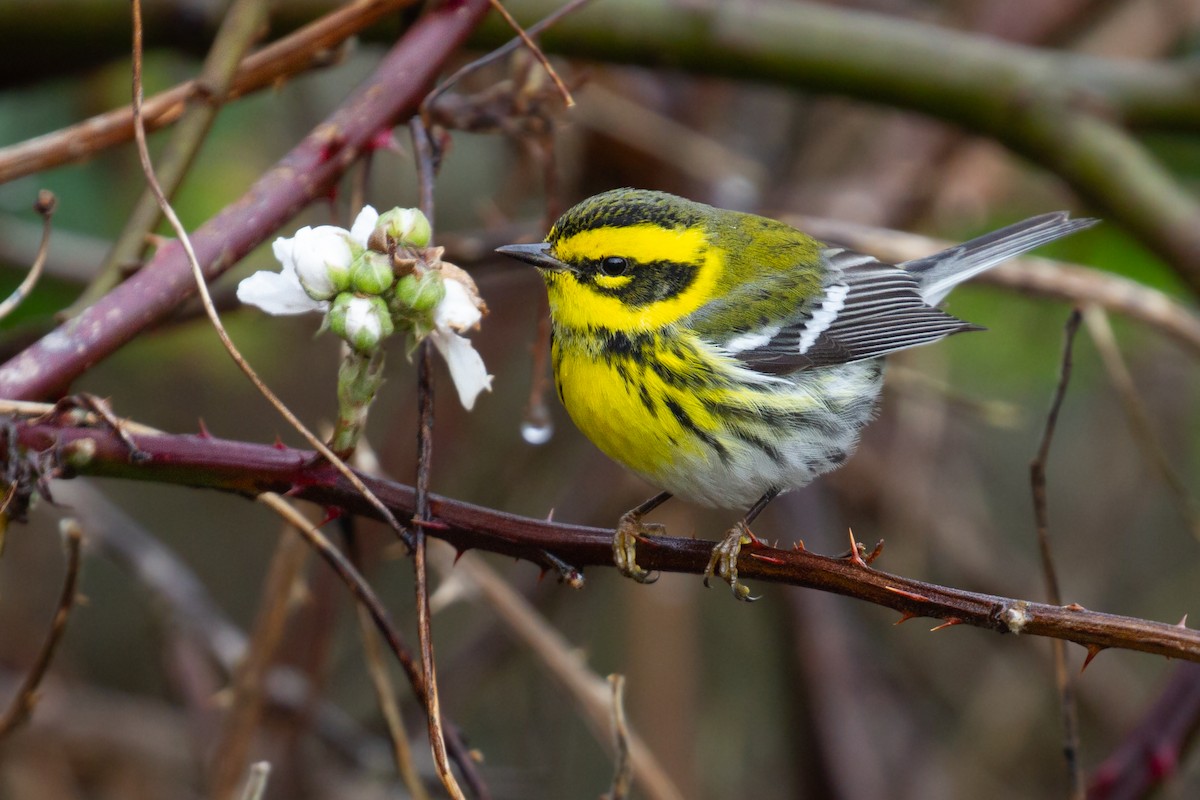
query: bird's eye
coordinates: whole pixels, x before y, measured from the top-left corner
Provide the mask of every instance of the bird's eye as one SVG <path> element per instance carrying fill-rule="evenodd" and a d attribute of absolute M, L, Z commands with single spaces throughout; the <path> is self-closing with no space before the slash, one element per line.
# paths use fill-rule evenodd
<path fill-rule="evenodd" d="M 625 274 L 629 268 L 629 264 L 626 258 L 618 256 L 610 256 L 602 260 L 600 264 L 600 270 L 605 276 L 612 277 L 620 276 Z"/>

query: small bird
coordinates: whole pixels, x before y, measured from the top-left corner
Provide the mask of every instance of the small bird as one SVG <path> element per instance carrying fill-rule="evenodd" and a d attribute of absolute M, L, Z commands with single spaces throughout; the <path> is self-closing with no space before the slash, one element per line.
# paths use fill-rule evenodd
<path fill-rule="evenodd" d="M 758 542 L 748 526 L 778 493 L 802 486 L 845 462 L 872 416 L 882 385 L 883 355 L 977 328 L 936 308 L 954 286 L 1016 255 L 1096 223 L 1060 212 L 1034 217 L 924 258 L 892 265 L 865 254 L 827 245 L 782 222 L 750 214 L 719 209 L 662 192 L 622 188 L 581 201 L 557 220 L 542 243 L 502 246 L 497 251 L 537 267 L 547 286 L 553 334 L 552 358 L 558 395 L 578 428 L 606 454 L 663 491 L 622 516 L 614 537 L 614 561 L 624 574 L 644 583 L 655 578 L 635 563 L 637 538 L 663 529 L 642 519 L 674 494 L 711 507 L 749 509 L 714 549 L 704 576 L 725 579 L 738 599 L 754 599 L 738 580 L 737 559 L 743 545 Z"/>

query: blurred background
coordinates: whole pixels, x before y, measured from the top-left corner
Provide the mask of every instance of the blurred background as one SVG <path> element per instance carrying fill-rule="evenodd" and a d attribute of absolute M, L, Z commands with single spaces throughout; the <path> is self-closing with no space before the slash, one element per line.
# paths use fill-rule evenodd
<path fill-rule="evenodd" d="M 554 215 L 580 199 L 617 185 L 653 188 L 771 216 L 818 215 L 956 240 L 1050 209 L 1095 214 L 1060 181 L 986 140 L 917 114 L 769 85 L 553 55 L 579 105 L 566 112 L 524 55 L 500 60 L 459 82 L 457 98 L 511 82 L 539 104 L 530 125 L 452 133 L 436 187 L 435 241 L 475 277 L 491 311 L 475 341 L 496 381 L 469 414 L 458 405 L 440 364 L 433 488 L 441 494 L 515 513 L 605 527 L 655 491 L 607 460 L 572 427 L 550 390 L 544 401 L 554 435 L 540 447 L 527 443 L 534 358 L 545 293 L 537 274 L 489 255 L 493 245 L 540 238 Z M 758 583 L 759 603 L 739 604 L 694 576 L 667 575 L 649 587 L 594 568 L 581 592 L 540 577 L 534 565 L 483 555 L 597 673 L 626 675 L 628 717 L 684 798 L 1046 798 L 1066 795 L 1060 715 L 1048 640 L 1006 637 L 962 626 L 930 634 L 928 619 L 894 627 L 896 613 L 833 595 Z M 79 480 L 10 531 L 0 564 L 0 698 L 10 698 L 44 637 L 64 571 L 57 521 L 68 512 L 113 532 L 89 540 L 77 607 L 33 718 L 0 748 L 0 799 L 207 797 L 230 677 L 215 653 L 252 629 L 281 525 L 265 509 L 237 497 L 177 487 Z M 845 551 L 847 526 L 868 546 L 887 540 L 878 569 L 974 591 L 1043 601 L 1028 474 L 1058 375 L 1069 305 L 987 286 L 956 290 L 948 310 L 990 330 L 893 356 L 879 417 L 846 468 L 771 505 L 755 528 L 761 537 L 830 554 Z M 1086 326 L 1075 344 L 1075 368 L 1048 466 L 1051 534 L 1064 599 L 1096 610 L 1171 622 L 1200 609 L 1200 528 L 1159 468 L 1162 460 L 1194 498 L 1200 448 L 1196 355 L 1145 325 L 1113 316 L 1112 325 L 1151 433 L 1138 432 Z M 480 768 L 497 798 L 595 798 L 608 787 L 613 762 L 572 698 L 489 605 L 463 591 L 434 616 L 443 707 L 484 759 Z M 348 595 L 321 562 L 310 559 L 275 663 L 292 667 L 258 730 L 253 753 L 273 763 L 269 797 L 401 797 Z M 13 66 L 0 71 L 0 148 L 129 102 L 128 5 L 0 2 L 0 49 Z M 59 197 L 47 277 L 2 328 L 5 361 L 46 330 L 93 276 L 144 185 L 131 143 L 89 159 L 0 184 L 0 296 L 17 286 L 31 263 L 41 225 L 29 207 L 42 187 Z M 110 398 L 116 413 L 169 432 L 197 431 L 245 441 L 302 443 L 234 368 L 208 324 L 191 306 L 87 373 L 72 389 Z M 866 0 L 830 3 L 1043 47 L 1134 59 L 1194 58 L 1200 3 L 1145 0 Z M 191 229 L 227 205 L 333 109 L 369 73 L 408 20 L 392 17 L 371 29 L 335 63 L 224 107 L 174 203 Z M 337 343 L 310 318 L 274 319 L 232 301 L 237 280 L 275 262 L 263 245 L 213 287 L 235 341 L 269 384 L 312 426 L 333 420 Z M 1090 773 L 1130 734 L 1180 665 L 1139 653 L 1106 651 L 1078 679 L 1082 763 Z M 165 0 L 151 6 L 166 21 L 147 35 L 147 93 L 193 78 L 224 4 Z M 397 341 L 367 435 L 385 471 L 406 484 L 415 478 L 415 374 Z M 1194 305 L 1179 278 L 1117 225 L 1105 224 L 1038 252 L 1121 275 Z M 405 631 L 414 631 L 412 567 L 385 530 L 358 524 L 370 580 Z M 411 140 L 402 126 L 397 150 L 374 154 L 364 196 L 379 208 L 416 204 Z M 1155 133 L 1140 139 L 1184 187 L 1197 189 L 1200 137 Z M 674 535 L 716 539 L 736 517 L 672 502 L 655 515 Z M 1167 797 L 1200 793 L 1200 761 L 1186 747 L 1171 754 Z M 422 716 L 402 680 L 398 686 L 414 753 L 435 797 Z M 353 218 L 349 188 L 280 231 Z M 281 3 L 272 39 L 333 5 Z M 456 61 L 465 64 L 508 37 L 494 18 Z M 121 547 L 157 554 L 159 571 L 132 571 Z M 38 28 L 37 6 L 59 6 L 56 24 Z M 1085 651 L 1069 646 L 1069 670 L 1078 673 Z M 199 608 L 210 627 L 188 621 Z"/>

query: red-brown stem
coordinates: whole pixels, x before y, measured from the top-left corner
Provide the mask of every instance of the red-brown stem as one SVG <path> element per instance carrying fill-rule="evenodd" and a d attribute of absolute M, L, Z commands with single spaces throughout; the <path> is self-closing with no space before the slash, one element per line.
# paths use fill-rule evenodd
<path fill-rule="evenodd" d="M 1090 611 L 1074 605 L 1058 606 L 977 593 L 918 581 L 802 550 L 761 548 L 745 551 L 738 564 L 740 577 L 789 584 L 845 595 L 911 615 L 958 621 L 997 632 L 1016 632 L 1062 639 L 1086 646 L 1123 648 L 1200 662 L 1200 631 L 1176 625 Z M 73 455 L 73 473 L 143 480 L 217 489 L 253 496 L 263 491 L 287 492 L 295 497 L 373 517 L 378 513 L 334 469 L 308 451 L 186 435 L 134 435 L 140 459 L 131 462 L 128 447 L 108 428 L 72 427 L 49 419 L 18 423 L 13 428 L 22 448 L 45 453 L 52 462 Z M 446 527 L 427 526 L 427 532 L 462 550 L 476 548 L 520 558 L 548 567 L 543 550 L 577 567 L 612 566 L 612 531 L 522 517 L 430 495 L 430 517 Z M 639 563 L 647 569 L 702 574 L 709 562 L 713 541 L 652 536 L 639 549 Z M 413 487 L 364 476 L 363 480 L 399 518 L 408 518 L 416 512 Z"/>

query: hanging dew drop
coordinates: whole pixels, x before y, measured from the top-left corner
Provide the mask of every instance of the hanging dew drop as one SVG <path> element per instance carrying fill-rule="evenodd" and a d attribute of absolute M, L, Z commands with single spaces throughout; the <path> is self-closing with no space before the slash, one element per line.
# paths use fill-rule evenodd
<path fill-rule="evenodd" d="M 551 439 L 553 434 L 553 423 L 549 411 L 543 403 L 535 399 L 527 408 L 520 427 L 521 436 L 530 445 L 543 445 Z"/>
<path fill-rule="evenodd" d="M 553 437 L 553 423 L 547 418 L 536 420 L 531 418 L 525 420 L 521 423 L 520 430 L 522 438 L 530 445 L 541 445 L 546 443 Z"/>

